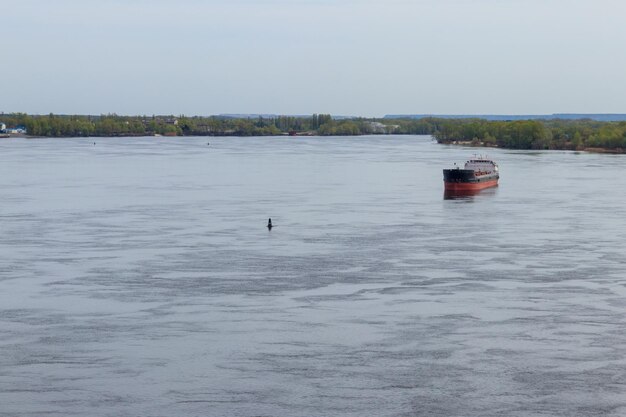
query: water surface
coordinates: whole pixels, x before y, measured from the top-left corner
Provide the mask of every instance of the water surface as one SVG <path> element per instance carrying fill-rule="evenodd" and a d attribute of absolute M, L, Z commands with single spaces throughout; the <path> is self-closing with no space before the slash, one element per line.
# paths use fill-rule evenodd
<path fill-rule="evenodd" d="M 425 136 L 347 138 L 103 138 L 93 139 L 0 140 L 0 415 L 5 416 L 504 416 L 626 416 L 626 196 L 625 156 L 567 152 L 487 150 L 501 166 L 501 185 L 469 198 L 443 199 L 442 169 L 471 156 L 476 149 L 438 145 Z M 269 216 L 276 227 L 270 233 L 265 227 Z"/>

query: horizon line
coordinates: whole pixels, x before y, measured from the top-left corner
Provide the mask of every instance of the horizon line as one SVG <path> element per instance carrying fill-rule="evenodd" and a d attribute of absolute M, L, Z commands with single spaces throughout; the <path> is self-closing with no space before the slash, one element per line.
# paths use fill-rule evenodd
<path fill-rule="evenodd" d="M 62 116 L 110 116 L 133 117 L 154 117 L 161 116 L 184 117 L 255 117 L 310 117 L 314 115 L 324 115 L 328 114 L 334 117 L 341 118 L 370 118 L 374 119 L 395 117 L 399 118 L 412 117 L 457 117 L 462 118 L 487 116 L 494 117 L 538 117 L 561 116 L 626 116 L 626 112 L 595 112 L 591 113 L 581 112 L 530 113 L 388 113 L 381 116 L 372 116 L 337 114 L 326 112 L 302 113 L 284 113 L 262 112 L 254 112 L 246 113 L 242 112 L 206 114 L 195 114 L 191 115 L 182 113 L 154 113 L 150 114 L 144 113 L 119 113 L 115 112 L 101 113 L 80 113 L 64 112 L 56 113 L 52 112 L 46 113 L 32 113 L 17 111 L 10 112 L 0 111 L 0 116 L 5 115 L 17 115 L 22 114 L 30 116 L 45 116 L 49 115 Z"/>

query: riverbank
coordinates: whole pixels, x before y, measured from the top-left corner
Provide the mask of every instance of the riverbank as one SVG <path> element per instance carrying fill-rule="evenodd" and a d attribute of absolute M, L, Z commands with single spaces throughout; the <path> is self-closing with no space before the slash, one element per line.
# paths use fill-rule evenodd
<path fill-rule="evenodd" d="M 547 150 L 566 151 L 573 151 L 594 153 L 611 154 L 626 154 L 626 148 L 618 148 L 610 149 L 595 147 L 580 147 L 582 148 L 571 149 L 573 148 L 555 149 L 549 149 Z M 489 145 L 481 143 L 476 143 L 472 141 L 450 141 L 452 142 L 441 143 L 444 144 L 458 146 L 463 146 L 479 148 L 506 149 L 496 145 Z"/>
<path fill-rule="evenodd" d="M 495 147 L 507 149 L 568 150 L 589 150 L 590 152 L 623 153 L 626 148 L 626 122 L 602 122 L 590 120 L 557 120 L 539 121 L 535 120 L 515 121 L 457 120 L 446 120 L 439 124 L 433 135 L 439 143 L 460 143 L 473 146 Z"/>
<path fill-rule="evenodd" d="M 594 148 L 584 148 L 583 151 L 588 152 L 594 153 L 615 154 L 624 154 L 626 153 L 626 149 L 622 148 L 614 149 Z"/>
<path fill-rule="evenodd" d="M 626 122 L 607 122 L 588 119 L 580 120 L 527 120 L 495 121 L 480 119 L 446 119 L 430 117 L 418 119 L 334 118 L 330 115 L 316 114 L 309 116 L 275 116 L 250 118 L 219 116 L 200 117 L 170 116 L 126 116 L 110 115 L 90 116 L 3 114 L 3 122 L 9 127 L 19 127 L 31 137 L 118 137 L 149 136 L 210 136 L 214 137 L 243 136 L 351 136 L 374 135 L 431 135 L 440 143 L 453 143 L 510 149 L 579 150 L 608 153 L 624 153 L 626 148 Z"/>

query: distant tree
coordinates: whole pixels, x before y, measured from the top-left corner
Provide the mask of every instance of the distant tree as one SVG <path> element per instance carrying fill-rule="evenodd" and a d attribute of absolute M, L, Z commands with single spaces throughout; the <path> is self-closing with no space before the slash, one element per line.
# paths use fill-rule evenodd
<path fill-rule="evenodd" d="M 582 136 L 580 132 L 576 131 L 574 134 L 571 142 L 574 149 L 579 149 L 582 147 L 583 143 Z"/>

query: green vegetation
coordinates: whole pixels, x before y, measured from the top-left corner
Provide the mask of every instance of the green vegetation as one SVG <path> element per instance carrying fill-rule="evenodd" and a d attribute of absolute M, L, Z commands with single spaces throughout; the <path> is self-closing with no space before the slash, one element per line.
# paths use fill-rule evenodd
<path fill-rule="evenodd" d="M 626 149 L 626 122 L 602 122 L 590 120 L 536 120 L 490 121 L 482 119 L 455 119 L 433 118 L 411 119 L 376 119 L 356 118 L 334 119 L 329 114 L 317 114 L 307 117 L 281 116 L 246 118 L 214 116 L 209 117 L 163 116 L 127 116 L 109 115 L 91 116 L 69 115 L 29 115 L 17 113 L 0 115 L 0 121 L 11 127 L 24 126 L 29 136 L 60 137 L 115 136 L 139 136 L 154 135 L 177 136 L 249 136 L 298 135 L 336 135 L 340 136 L 374 134 L 431 134 L 440 143 L 467 143 L 476 146 L 487 146 L 518 149 L 561 149 L 578 150 L 594 148 L 623 153 Z"/>
<path fill-rule="evenodd" d="M 328 114 L 315 114 L 309 117 L 280 116 L 251 118 L 237 118 L 217 116 L 206 117 L 166 116 L 119 116 L 114 114 L 95 116 L 67 115 L 30 115 L 18 113 L 0 115 L 0 120 L 12 127 L 24 126 L 30 136 L 53 137 L 126 136 L 164 135 L 173 136 L 263 136 L 287 134 L 312 135 L 342 135 L 389 134 L 431 134 L 441 127 L 442 120 L 430 119 L 411 120 L 407 119 L 394 120 L 357 118 L 345 119 L 334 119 Z"/>
<path fill-rule="evenodd" d="M 480 119 L 455 119 L 444 122 L 433 134 L 439 143 L 468 142 L 478 146 L 494 146 L 513 149 L 553 149 L 580 150 L 592 148 L 597 148 L 621 152 L 626 151 L 626 122 L 601 122 L 589 120 L 551 120 L 539 121 L 535 120 L 517 121 L 488 121 Z"/>
<path fill-rule="evenodd" d="M 181 129 L 167 118 L 145 117 L 132 117 L 112 115 L 94 116 L 76 116 L 56 115 L 52 114 L 45 116 L 33 115 L 19 114 L 0 115 L 0 119 L 8 126 L 25 126 L 28 135 L 33 136 L 56 137 L 117 136 L 141 136 L 158 134 L 165 135 L 177 135 L 182 134 Z"/>

